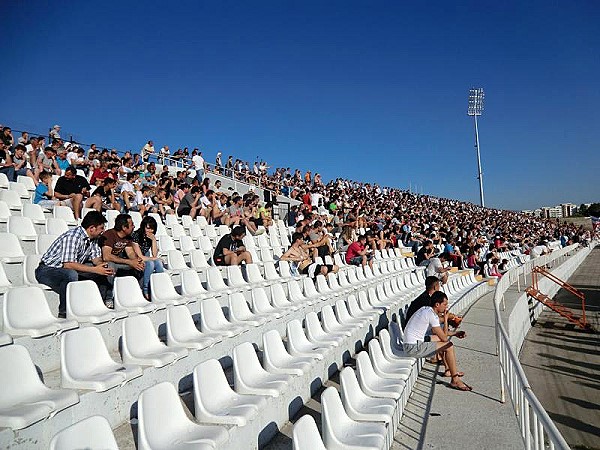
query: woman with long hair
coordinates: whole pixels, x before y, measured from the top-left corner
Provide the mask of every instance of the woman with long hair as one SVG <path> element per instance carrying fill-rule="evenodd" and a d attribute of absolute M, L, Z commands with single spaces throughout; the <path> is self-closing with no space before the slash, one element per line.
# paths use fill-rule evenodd
<path fill-rule="evenodd" d="M 151 216 L 147 216 L 142 219 L 139 228 L 132 233 L 133 246 L 137 256 L 143 260 L 145 264 L 143 277 L 141 282 L 141 286 L 144 297 L 150 301 L 150 291 L 149 293 L 150 278 L 152 273 L 161 273 L 165 271 L 161 260 L 158 256 L 158 250 L 156 237 L 157 223 L 155 219 Z"/>

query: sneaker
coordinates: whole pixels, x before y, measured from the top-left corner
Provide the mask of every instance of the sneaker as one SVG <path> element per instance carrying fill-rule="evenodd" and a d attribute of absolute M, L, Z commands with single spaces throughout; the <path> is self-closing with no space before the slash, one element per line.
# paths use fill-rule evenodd
<path fill-rule="evenodd" d="M 254 236 L 257 236 L 265 233 L 265 230 L 263 229 L 259 229 L 261 230 L 257 230 L 254 234 Z"/>
<path fill-rule="evenodd" d="M 66 312 L 58 312 L 58 318 L 62 319 L 66 319 Z"/>
<path fill-rule="evenodd" d="M 114 300 L 106 300 L 105 303 L 106 307 L 110 309 L 114 309 Z"/>

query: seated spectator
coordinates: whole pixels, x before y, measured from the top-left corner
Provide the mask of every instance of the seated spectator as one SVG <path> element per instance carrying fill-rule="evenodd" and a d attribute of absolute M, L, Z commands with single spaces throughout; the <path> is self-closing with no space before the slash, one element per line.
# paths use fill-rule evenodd
<path fill-rule="evenodd" d="M 151 216 L 147 216 L 142 219 L 139 228 L 132 233 L 132 237 L 134 250 L 138 257 L 144 261 L 144 271 L 143 278 L 141 282 L 141 286 L 144 297 L 150 301 L 150 294 L 149 290 L 151 273 L 164 273 L 164 268 L 161 260 L 158 256 L 158 250 L 156 237 L 157 223 L 155 219 Z"/>
<path fill-rule="evenodd" d="M 416 299 L 411 302 L 404 318 L 405 324 L 407 323 L 416 311 L 425 306 L 431 306 L 431 298 L 434 293 L 440 290 L 440 281 L 437 277 L 433 276 L 428 276 L 425 280 L 425 291 L 419 295 Z"/>
<path fill-rule="evenodd" d="M 272 212 L 273 207 L 273 203 L 272 202 L 268 202 L 258 208 L 258 212 L 262 221 L 263 225 L 266 229 L 273 225 Z"/>
<path fill-rule="evenodd" d="M 100 197 L 101 201 L 102 202 L 94 204 L 99 211 L 114 210 L 121 211 L 121 206 L 116 197 L 114 190 L 118 182 L 112 178 L 108 177 L 103 179 L 102 185 L 96 187 L 92 194 L 92 197 L 96 196 Z"/>
<path fill-rule="evenodd" d="M 63 204 L 61 201 L 54 198 L 54 193 L 51 186 L 52 182 L 52 175 L 47 172 L 41 172 L 39 182 L 37 185 L 34 195 L 33 203 L 39 205 L 43 208 L 52 210 L 54 207 L 59 205 L 62 206 Z"/>
<path fill-rule="evenodd" d="M 467 260 L 466 261 L 466 265 L 469 269 L 473 269 L 474 273 L 475 277 L 476 276 L 481 272 L 481 268 L 477 263 L 477 259 L 473 248 L 470 248 L 468 254 Z"/>
<path fill-rule="evenodd" d="M 226 266 L 239 265 L 243 263 L 248 264 L 252 263 L 252 255 L 246 250 L 242 240 L 245 237 L 246 231 L 243 226 L 236 226 L 230 233 L 223 236 L 219 241 L 213 253 L 213 261 L 218 266 Z"/>
<path fill-rule="evenodd" d="M 231 201 L 231 205 L 228 210 L 229 220 L 229 226 L 235 226 L 240 225 L 244 221 L 243 212 L 243 200 L 239 195 L 235 195 Z"/>
<path fill-rule="evenodd" d="M 34 272 L 38 282 L 46 285 L 59 294 L 59 303 L 58 318 L 66 318 L 66 291 L 68 282 L 89 279 L 94 280 L 98 285 L 100 293 L 104 301 L 108 303 L 112 294 L 108 277 L 114 274 L 113 270 L 102 260 L 102 253 L 97 241 L 99 237 L 104 231 L 106 220 L 102 214 L 96 211 L 91 211 L 83 219 L 80 226 L 70 229 L 57 238 L 42 257 L 39 265 Z"/>
<path fill-rule="evenodd" d="M 311 229 L 307 231 L 309 242 L 306 248 L 311 249 L 311 251 L 313 258 L 319 257 L 323 258 L 328 255 L 333 255 L 333 249 L 331 245 L 330 238 L 324 233 L 323 228 L 323 224 L 320 220 L 316 220 Z"/>
<path fill-rule="evenodd" d="M 427 266 L 431 257 L 432 257 L 434 253 L 434 248 L 432 240 L 426 240 L 423 245 L 416 254 L 415 263 L 418 266 Z"/>
<path fill-rule="evenodd" d="M 81 214 L 81 209 L 83 204 L 83 200 L 87 198 L 85 203 L 85 207 L 95 209 L 100 212 L 101 206 L 101 199 L 98 197 L 90 197 L 90 186 L 88 182 L 84 177 L 77 175 L 75 167 L 69 166 L 65 171 L 65 175 L 58 179 L 54 191 L 54 196 L 72 209 L 74 214 L 75 219 L 79 219 Z"/>
<path fill-rule="evenodd" d="M 159 188 L 155 197 L 153 197 L 153 201 L 155 205 L 158 210 L 159 215 L 164 219 L 167 214 L 175 214 L 175 210 L 173 208 L 174 202 L 173 197 L 169 191 L 163 188 Z"/>
<path fill-rule="evenodd" d="M 306 273 L 309 265 L 313 262 L 309 252 L 306 248 L 303 233 L 299 232 L 293 233 L 291 238 L 292 242 L 290 247 L 279 259 L 290 262 L 290 267 L 292 275 L 298 275 L 301 273 Z"/>
<path fill-rule="evenodd" d="M 27 176 L 31 178 L 35 181 L 34 175 L 29 166 L 29 159 L 26 154 L 26 147 L 22 144 L 16 144 L 14 154 L 12 159 L 15 171 L 14 177 L 16 182 L 18 177 L 19 176 Z"/>
<path fill-rule="evenodd" d="M 139 211 L 139 206 L 137 202 L 136 189 L 134 185 L 137 177 L 137 172 L 131 172 L 126 174 L 126 182 L 122 184 L 121 189 L 121 202 L 126 212 L 131 211 Z"/>
<path fill-rule="evenodd" d="M 5 143 L 0 140 L 0 173 L 4 173 L 7 177 L 9 181 L 16 181 L 15 169 L 13 163 L 12 158 L 9 152 Z"/>
<path fill-rule="evenodd" d="M 426 276 L 434 276 L 441 280 L 442 284 L 446 284 L 448 280 L 448 273 L 451 269 L 451 267 L 444 267 L 443 263 L 449 260 L 449 256 L 445 253 L 441 253 L 438 257 L 432 257 L 425 271 Z"/>
<path fill-rule="evenodd" d="M 136 252 L 133 245 L 133 241 L 131 236 L 134 230 L 134 225 L 131 217 L 127 214 L 119 214 L 115 219 L 114 228 L 105 231 L 101 239 L 102 256 L 105 261 L 113 271 L 113 275 L 109 278 L 109 282 L 113 285 L 115 276 L 121 276 L 130 275 L 135 276 L 138 280 L 142 280 L 145 266 L 144 260 Z"/>
<path fill-rule="evenodd" d="M 62 148 L 57 152 L 56 163 L 60 170 L 61 174 L 65 173 L 66 169 L 70 166 L 69 162 L 67 159 L 67 150 Z"/>
<path fill-rule="evenodd" d="M 451 380 L 450 386 L 460 391 L 470 391 L 473 389 L 461 380 L 464 373 L 458 371 L 454 347 L 448 338 L 454 335 L 462 340 L 467 334 L 463 331 L 450 331 L 441 327 L 439 315 L 444 314 L 444 323 L 448 322 L 447 317 L 448 313 L 447 309 L 448 301 L 446 294 L 438 290 L 431 297 L 431 306 L 423 306 L 414 313 L 406 325 L 404 332 L 403 350 L 407 356 L 418 358 L 430 357 L 436 355 L 443 360 L 446 368 L 445 375 L 450 376 Z M 431 329 L 431 341 L 426 341 L 425 336 Z"/>
<path fill-rule="evenodd" d="M 455 244 L 454 239 L 449 239 L 444 246 L 444 251 L 449 257 L 454 267 L 463 268 L 463 257 L 459 249 Z"/>
<path fill-rule="evenodd" d="M 338 251 L 342 252 L 346 252 L 351 244 L 357 241 L 356 231 L 351 227 L 347 225 L 344 225 L 341 233 L 338 240 L 337 247 Z"/>
<path fill-rule="evenodd" d="M 348 247 L 345 257 L 346 263 L 357 266 L 364 266 L 368 264 L 372 270 L 373 264 L 373 253 L 366 248 L 367 237 L 364 235 L 360 235 L 356 242 L 351 243 Z"/>
<path fill-rule="evenodd" d="M 184 194 L 183 198 L 180 201 L 179 206 L 177 209 L 177 214 L 180 216 L 185 215 L 189 215 L 193 220 L 199 214 L 202 209 L 200 202 L 201 192 L 199 186 L 194 186 L 190 192 L 188 184 L 182 184 L 181 189 Z"/>

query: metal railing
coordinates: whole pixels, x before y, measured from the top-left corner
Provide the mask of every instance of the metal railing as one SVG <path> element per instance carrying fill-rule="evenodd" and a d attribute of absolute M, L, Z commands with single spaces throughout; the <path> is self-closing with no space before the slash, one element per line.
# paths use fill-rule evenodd
<path fill-rule="evenodd" d="M 501 384 L 501 401 L 505 402 L 507 389 L 519 422 L 521 433 L 527 449 L 544 450 L 548 441 L 549 449 L 570 449 L 568 444 L 533 392 L 519 361 L 518 355 L 513 346 L 501 318 L 500 308 L 505 309 L 504 295 L 508 288 L 516 282 L 519 291 L 521 291 L 521 277 L 523 277 L 523 284 L 526 285 L 526 278 L 536 265 L 558 264 L 564 262 L 579 245 L 573 245 L 528 261 L 524 264 L 508 271 L 498 282 L 494 295 L 495 323 L 497 350 L 500 362 Z"/>

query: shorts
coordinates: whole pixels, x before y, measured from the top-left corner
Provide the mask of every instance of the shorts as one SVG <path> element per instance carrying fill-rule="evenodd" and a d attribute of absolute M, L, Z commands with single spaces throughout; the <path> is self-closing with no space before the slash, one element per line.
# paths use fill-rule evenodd
<path fill-rule="evenodd" d="M 355 256 L 357 257 L 353 257 L 349 262 L 350 266 L 351 265 L 359 266 L 363 264 L 362 263 L 363 257 L 361 256 Z"/>
<path fill-rule="evenodd" d="M 416 358 L 424 358 L 432 356 L 437 352 L 437 343 L 432 341 L 426 342 L 419 341 L 415 344 L 402 343 L 404 353 L 408 356 Z"/>
<path fill-rule="evenodd" d="M 213 256 L 213 262 L 214 262 L 216 266 L 227 266 L 226 261 L 225 263 L 224 255 L 220 255 L 222 256 Z"/>

